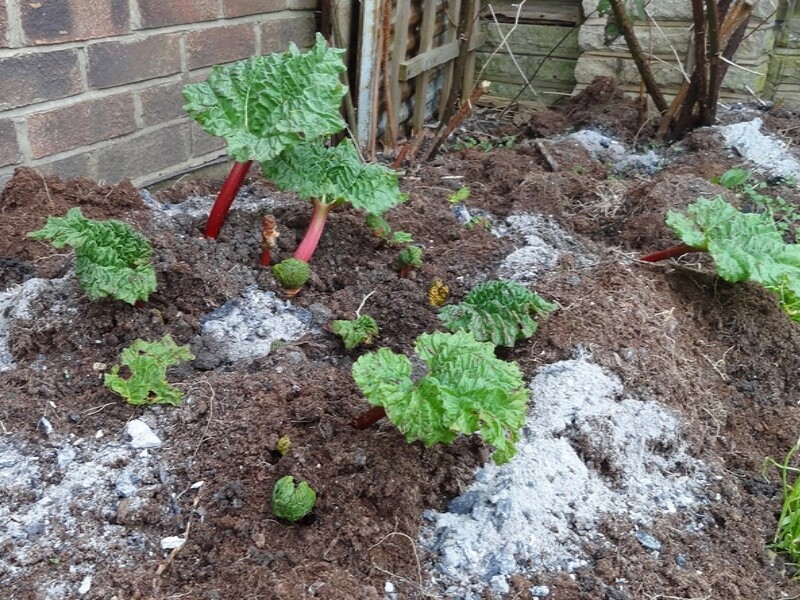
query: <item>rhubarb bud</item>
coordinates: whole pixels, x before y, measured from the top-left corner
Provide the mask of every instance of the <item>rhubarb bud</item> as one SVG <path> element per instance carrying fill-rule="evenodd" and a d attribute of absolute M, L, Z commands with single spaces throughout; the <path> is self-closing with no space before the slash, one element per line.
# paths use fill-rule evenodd
<path fill-rule="evenodd" d="M 288 258 L 277 264 L 272 267 L 272 273 L 285 288 L 289 290 L 295 290 L 303 287 L 308 280 L 310 271 L 308 263 L 294 258 Z"/>

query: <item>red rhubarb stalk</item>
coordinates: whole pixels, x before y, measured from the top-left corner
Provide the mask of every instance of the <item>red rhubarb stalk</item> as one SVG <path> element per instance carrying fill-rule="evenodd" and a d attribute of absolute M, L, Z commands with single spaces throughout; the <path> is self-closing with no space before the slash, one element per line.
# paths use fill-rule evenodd
<path fill-rule="evenodd" d="M 232 203 L 241 187 L 243 181 L 248 172 L 253 161 L 236 162 L 233 166 L 220 191 L 213 206 L 207 223 L 204 232 L 206 238 L 216 239 L 218 237 Z"/>
<path fill-rule="evenodd" d="M 671 258 L 676 258 L 691 252 L 701 251 L 685 244 L 681 244 L 664 250 L 652 253 L 640 258 L 641 261 L 648 262 L 656 262 Z"/>
<path fill-rule="evenodd" d="M 374 406 L 362 414 L 353 421 L 353 427 L 359 430 L 363 430 L 373 425 L 381 419 L 385 417 L 386 415 L 385 409 L 381 406 Z"/>
<path fill-rule="evenodd" d="M 323 201 L 325 200 L 313 199 L 313 210 L 311 220 L 301 243 L 296 250 L 294 254 L 294 258 L 306 262 L 310 262 L 321 238 L 328 214 L 335 204 L 328 204 Z"/>

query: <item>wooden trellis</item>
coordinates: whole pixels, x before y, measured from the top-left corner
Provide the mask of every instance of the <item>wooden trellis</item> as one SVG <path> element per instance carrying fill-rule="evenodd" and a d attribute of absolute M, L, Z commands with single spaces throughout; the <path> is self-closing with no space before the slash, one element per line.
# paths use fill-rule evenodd
<path fill-rule="evenodd" d="M 440 118 L 446 111 L 446 104 L 454 87 L 460 96 L 469 96 L 473 86 L 475 51 L 482 43 L 478 20 L 479 2 L 475 0 L 361 0 L 356 105 L 358 142 L 364 151 L 374 156 L 379 131 L 383 131 L 384 145 L 393 149 L 404 128 L 409 134 L 420 130 L 429 118 Z M 459 35 L 459 23 L 463 26 L 463 35 Z"/>

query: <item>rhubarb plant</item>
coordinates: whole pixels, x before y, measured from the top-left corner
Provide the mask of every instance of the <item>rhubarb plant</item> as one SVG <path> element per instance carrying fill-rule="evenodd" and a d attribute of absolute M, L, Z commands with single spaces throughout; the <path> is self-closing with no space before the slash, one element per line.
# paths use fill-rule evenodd
<path fill-rule="evenodd" d="M 352 373 L 355 381 L 370 403 L 383 409 L 390 420 L 405 436 L 408 443 L 419 439 L 427 446 L 437 443 L 451 443 L 460 434 L 471 435 L 478 432 L 495 450 L 493 458 L 498 465 L 507 462 L 514 456 L 518 432 L 524 423 L 528 394 L 518 365 L 495 358 L 493 343 L 480 342 L 467 332 L 437 333 L 419 335 L 415 345 L 416 355 L 428 368 L 423 376 L 415 378 L 412 360 L 385 347 L 361 356 L 353 366 Z"/>
<path fill-rule="evenodd" d="M 421 247 L 412 245 L 406 247 L 398 253 L 397 264 L 400 278 L 407 278 L 413 269 L 419 269 L 422 264 L 423 251 Z"/>
<path fill-rule="evenodd" d="M 452 331 L 464 330 L 471 333 L 478 341 L 489 341 L 498 346 L 513 347 L 517 341 L 533 336 L 539 325 L 534 318 L 552 312 L 556 307 L 522 285 L 514 282 L 499 280 L 480 284 L 470 291 L 461 303 L 441 308 L 439 316 L 447 330 Z"/>
<path fill-rule="evenodd" d="M 782 233 L 769 213 L 743 213 L 720 197 L 712 199 L 699 199 L 687 207 L 687 214 L 671 211 L 667 215 L 667 223 L 682 241 L 682 245 L 643 257 L 642 261 L 653 262 L 695 251 L 706 251 L 713 257 L 718 274 L 725 280 L 731 282 L 753 281 L 760 284 L 777 295 L 784 310 L 797 321 L 797 308 L 800 304 L 800 244 L 785 244 Z"/>
<path fill-rule="evenodd" d="M 273 513 L 279 518 L 294 522 L 298 521 L 311 513 L 316 503 L 316 493 L 305 481 L 295 484 L 293 476 L 284 476 L 277 481 L 274 486 L 271 501 Z"/>
<path fill-rule="evenodd" d="M 110 373 L 104 375 L 104 384 L 132 404 L 136 405 L 149 404 L 179 404 L 183 396 L 182 391 L 166 382 L 166 371 L 170 367 L 195 358 L 187 345 L 179 347 L 168 333 L 160 341 L 148 342 L 138 339 L 122 351 L 120 358 L 120 365 L 114 365 Z M 119 374 L 122 365 L 130 371 L 130 377 L 126 379 Z"/>
<path fill-rule="evenodd" d="M 331 325 L 331 330 L 342 338 L 343 344 L 347 350 L 351 350 L 359 346 L 369 344 L 373 341 L 374 337 L 378 335 L 379 331 L 378 325 L 374 318 L 368 315 L 360 315 L 356 319 L 350 320 L 334 320 Z"/>
<path fill-rule="evenodd" d="M 26 234 L 35 239 L 47 239 L 56 248 L 71 246 L 76 252 L 76 275 L 83 290 L 91 300 L 107 297 L 132 304 L 147 300 L 150 294 L 156 290 L 156 274 L 151 262 L 152 248 L 150 241 L 125 223 L 115 220 L 101 221 L 86 218 L 78 207 L 69 210 L 64 217 L 48 217 L 46 224 L 42 229 Z"/>
<path fill-rule="evenodd" d="M 368 214 L 382 215 L 388 210 L 405 200 L 405 195 L 400 192 L 396 173 L 381 165 L 364 163 L 352 142 L 348 138 L 336 146 L 326 146 L 318 139 L 289 147 L 277 157 L 262 163 L 264 174 L 281 190 L 296 192 L 300 197 L 311 200 L 313 207 L 311 220 L 303 239 L 294 254 L 294 259 L 306 262 L 310 261 L 319 243 L 330 211 L 346 203 Z"/>
<path fill-rule="evenodd" d="M 293 43 L 287 52 L 249 58 L 227 66 L 215 66 L 205 82 L 189 85 L 184 88 L 185 109 L 209 134 L 225 138 L 228 152 L 237 162 L 225 183 L 212 210 L 205 232 L 206 237 L 217 237 L 233 200 L 253 160 L 269 161 L 291 146 L 327 137 L 344 129 L 345 124 L 340 115 L 340 103 L 347 90 L 339 76 L 346 69 L 341 57 L 344 51 L 330 48 L 321 35 L 317 34 L 315 46 L 306 53 L 301 53 Z"/>

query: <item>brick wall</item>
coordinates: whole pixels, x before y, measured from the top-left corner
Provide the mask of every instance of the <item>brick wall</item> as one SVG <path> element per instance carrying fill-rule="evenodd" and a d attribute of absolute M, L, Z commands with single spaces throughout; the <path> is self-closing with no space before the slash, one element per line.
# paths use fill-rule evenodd
<path fill-rule="evenodd" d="M 305 48 L 314 42 L 316 0 L 0 0 L 0 184 L 9 177 L 16 166 L 25 165 L 64 177 L 84 176 L 113 183 L 129 177 L 139 186 L 189 170 L 225 155 L 223 142 L 206 134 L 183 113 L 182 86 L 205 78 L 211 66 L 253 55 L 285 50 L 291 40 Z"/>

